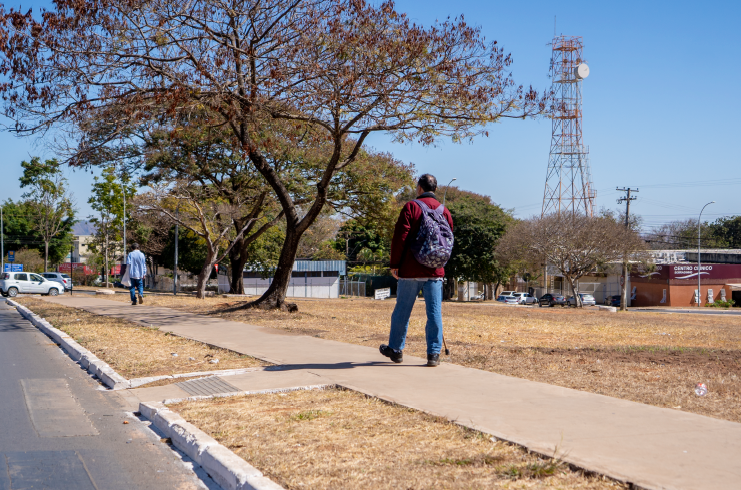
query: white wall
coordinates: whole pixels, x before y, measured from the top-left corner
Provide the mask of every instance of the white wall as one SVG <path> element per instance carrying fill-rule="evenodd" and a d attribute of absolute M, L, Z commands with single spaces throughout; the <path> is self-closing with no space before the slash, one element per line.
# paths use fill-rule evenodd
<path fill-rule="evenodd" d="M 339 298 L 339 277 L 292 277 L 289 284 L 286 295 L 288 297 L 331 298 Z M 250 295 L 262 295 L 268 288 L 273 278 L 266 279 L 254 278 L 243 278 L 245 294 Z M 223 275 L 219 275 L 219 292 L 224 293 L 229 291 L 229 281 L 227 276 Z"/>

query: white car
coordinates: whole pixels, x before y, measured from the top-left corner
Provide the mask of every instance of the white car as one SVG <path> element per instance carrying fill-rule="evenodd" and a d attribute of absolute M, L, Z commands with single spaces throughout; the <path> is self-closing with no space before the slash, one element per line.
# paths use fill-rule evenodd
<path fill-rule="evenodd" d="M 496 301 L 500 302 L 504 302 L 507 300 L 504 298 L 509 297 L 515 295 L 515 291 L 504 291 L 497 296 Z"/>
<path fill-rule="evenodd" d="M 596 301 L 593 295 L 584 293 L 579 293 L 580 299 L 581 297 L 582 306 L 596 306 Z M 577 306 L 573 295 L 567 299 L 567 304 L 570 306 Z"/>
<path fill-rule="evenodd" d="M 42 294 L 56 296 L 64 291 L 64 285 L 54 281 L 48 280 L 37 274 L 25 272 L 5 272 L 0 274 L 0 293 L 2 296 L 15 297 L 21 293 Z"/>
<path fill-rule="evenodd" d="M 73 285 L 71 277 L 67 274 L 55 272 L 49 272 L 40 274 L 45 278 L 51 281 L 55 281 L 63 285 L 65 291 L 70 291 L 73 289 Z"/>
<path fill-rule="evenodd" d="M 526 305 L 531 304 L 535 304 L 538 300 L 528 293 L 514 292 L 513 294 L 505 298 L 505 302 L 508 304 L 522 304 Z"/>

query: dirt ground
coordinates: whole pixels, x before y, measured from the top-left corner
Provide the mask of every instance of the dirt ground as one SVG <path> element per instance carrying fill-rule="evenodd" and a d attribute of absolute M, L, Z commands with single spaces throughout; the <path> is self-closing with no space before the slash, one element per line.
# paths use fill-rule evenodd
<path fill-rule="evenodd" d="M 208 345 L 159 332 L 156 328 L 149 328 L 119 319 L 97 315 L 81 310 L 53 303 L 46 302 L 38 298 L 26 297 L 15 300 L 47 320 L 55 327 L 65 332 L 127 379 L 135 378 L 227 369 L 256 367 L 267 365 L 265 362 L 227 350 L 209 347 Z M 174 381 L 166 379 L 166 384 Z M 219 360 L 212 364 L 211 360 Z"/>
<path fill-rule="evenodd" d="M 337 390 L 312 390 L 181 403 L 169 406 L 287 489 L 414 489 L 527 488 L 602 489 L 627 487 L 598 476 L 588 476 L 559 462 L 557 458 L 542 458 L 510 444 L 492 440 L 489 436 L 413 410 L 385 403 L 354 392 Z"/>
<path fill-rule="evenodd" d="M 618 313 L 599 312 L 595 309 L 529 308 L 510 307 L 491 303 L 467 303 L 445 302 L 443 306 L 445 336 L 452 353 L 442 361 L 561 386 L 734 421 L 741 422 L 741 317 L 632 312 Z M 373 347 L 388 341 L 389 321 L 395 300 L 375 301 L 370 299 L 298 300 L 299 313 L 269 312 L 253 310 L 224 311 L 242 304 L 234 298 L 208 298 L 200 301 L 192 297 L 148 296 L 149 304 L 171 307 L 324 338 Z M 425 313 L 423 301 L 419 301 L 413 310 L 405 353 L 422 357 L 426 354 L 424 336 Z M 703 398 L 694 394 L 694 386 L 702 381 L 710 391 Z"/>

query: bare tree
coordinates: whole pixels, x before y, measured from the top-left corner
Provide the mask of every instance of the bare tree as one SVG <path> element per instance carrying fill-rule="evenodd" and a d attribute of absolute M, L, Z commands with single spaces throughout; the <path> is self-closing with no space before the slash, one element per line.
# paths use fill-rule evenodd
<path fill-rule="evenodd" d="M 440 136 L 458 141 L 486 133 L 486 125 L 505 117 L 523 118 L 544 112 L 549 99 L 514 83 L 510 73 L 511 57 L 495 44 L 486 42 L 479 29 L 466 24 L 462 17 L 426 28 L 412 23 L 389 2 L 374 5 L 361 0 L 212 0 L 128 2 L 109 0 L 57 0 L 55 12 L 46 13 L 41 21 L 16 12 L 3 13 L 3 57 L 0 68 L 16 82 L 0 87 L 6 101 L 4 114 L 15 121 L 18 132 L 39 132 L 51 126 L 73 125 L 89 111 L 116 104 L 122 108 L 121 124 L 156 117 L 159 106 L 182 113 L 206 106 L 215 116 L 212 124 L 229 126 L 234 138 L 274 192 L 286 217 L 286 236 L 273 283 L 253 307 L 296 309 L 283 303 L 300 238 L 326 206 L 332 180 L 339 171 L 354 164 L 367 137 L 374 132 L 392 133 L 397 140 L 433 144 Z M 277 170 L 283 146 L 276 143 L 276 131 L 295 148 L 309 151 L 319 142 L 329 144 L 331 151 L 317 155 L 312 165 L 315 176 L 311 203 L 297 203 L 292 188 L 294 173 Z M 301 216 L 296 206 L 307 210 Z"/>
<path fill-rule="evenodd" d="M 531 263 L 546 263 L 557 268 L 568 282 L 577 304 L 582 305 L 576 289 L 576 282 L 586 274 L 593 272 L 611 262 L 622 261 L 625 256 L 640 257 L 645 248 L 645 244 L 634 230 L 629 229 L 609 216 L 590 217 L 582 215 L 553 214 L 542 217 L 536 217 L 520 222 L 505 234 L 497 248 L 497 252 L 505 257 L 516 258 Z"/>
<path fill-rule="evenodd" d="M 203 186 L 198 183 L 182 179 L 178 179 L 173 182 L 163 182 L 150 185 L 150 191 L 139 194 L 134 201 L 140 212 L 157 213 L 167 217 L 169 221 L 185 227 L 203 239 L 206 246 L 206 257 L 201 271 L 198 276 L 197 297 L 204 298 L 206 285 L 215 264 L 226 257 L 238 238 L 241 237 L 254 220 L 248 222 L 235 234 L 231 234 L 234 217 L 242 215 L 241 203 L 231 204 L 222 199 L 212 186 Z"/>

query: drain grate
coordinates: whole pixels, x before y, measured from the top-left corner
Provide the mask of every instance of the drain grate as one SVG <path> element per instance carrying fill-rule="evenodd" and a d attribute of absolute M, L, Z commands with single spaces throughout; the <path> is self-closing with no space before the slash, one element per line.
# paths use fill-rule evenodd
<path fill-rule="evenodd" d="M 176 383 L 174 384 L 189 394 L 195 396 L 203 396 L 237 392 L 241 391 L 241 390 L 218 377 L 214 376 L 213 377 L 209 377 Z"/>

